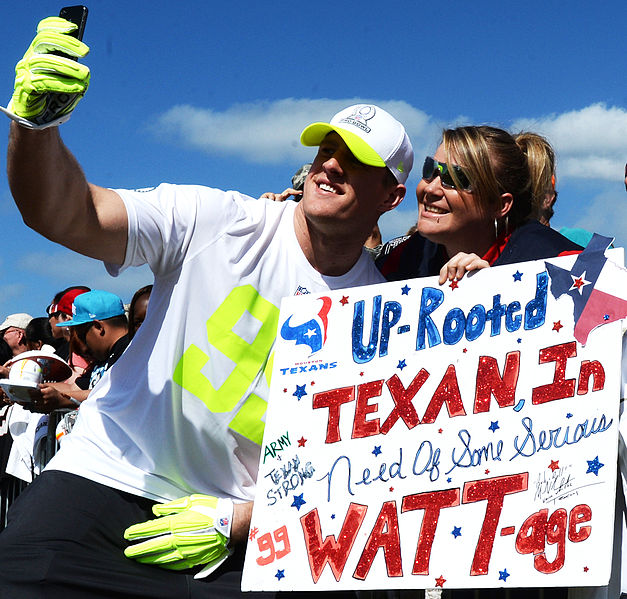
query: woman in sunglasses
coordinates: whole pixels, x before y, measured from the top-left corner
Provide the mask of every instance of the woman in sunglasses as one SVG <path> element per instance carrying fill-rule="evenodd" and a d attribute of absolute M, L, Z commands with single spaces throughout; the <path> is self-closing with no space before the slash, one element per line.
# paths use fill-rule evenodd
<path fill-rule="evenodd" d="M 502 129 L 486 126 L 468 126 L 444 131 L 441 143 L 433 157 L 429 156 L 424 161 L 422 176 L 416 190 L 419 217 L 416 232 L 388 254 L 383 253 L 377 264 L 389 281 L 440 274 L 440 283 L 462 277 L 465 272 L 482 267 L 552 257 L 566 253 L 581 251 L 580 247 L 532 217 L 532 185 L 527 157 L 511 135 Z"/>

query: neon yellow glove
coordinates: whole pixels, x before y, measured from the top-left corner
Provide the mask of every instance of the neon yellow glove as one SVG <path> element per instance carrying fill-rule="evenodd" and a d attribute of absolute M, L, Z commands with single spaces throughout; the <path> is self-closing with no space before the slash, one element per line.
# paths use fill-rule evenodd
<path fill-rule="evenodd" d="M 15 89 L 11 101 L 6 109 L 0 107 L 9 117 L 26 127 L 39 129 L 57 125 L 68 120 L 71 113 L 88 88 L 90 76 L 89 68 L 72 59 L 51 53 L 60 52 L 75 58 L 85 57 L 90 49 L 82 42 L 68 34 L 76 30 L 77 25 L 59 17 L 48 17 L 38 24 L 36 36 L 24 56 L 16 65 Z"/>
<path fill-rule="evenodd" d="M 125 555 L 142 563 L 158 565 L 164 568 L 180 570 L 203 564 L 208 564 L 202 573 L 206 575 L 217 568 L 232 553 L 228 546 L 233 512 L 233 502 L 227 499 L 198 494 L 194 494 L 167 503 L 153 505 L 153 511 L 158 518 L 131 526 L 124 532 L 124 538 L 131 541 L 143 540 L 143 542 L 125 548 Z"/>

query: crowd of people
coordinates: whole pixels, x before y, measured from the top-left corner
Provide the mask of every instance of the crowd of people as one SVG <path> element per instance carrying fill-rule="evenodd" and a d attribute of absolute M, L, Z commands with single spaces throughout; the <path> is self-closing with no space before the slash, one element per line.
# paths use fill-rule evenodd
<path fill-rule="evenodd" d="M 152 285 L 137 290 L 127 307 L 116 294 L 83 286 L 72 286 L 57 293 L 45 311 L 46 316 L 33 317 L 26 313 L 9 314 L 0 325 L 0 378 L 6 382 L 7 392 L 0 388 L 0 420 L 4 425 L 0 430 L 0 473 L 2 489 L 14 499 L 16 494 L 14 490 L 24 488 L 15 479 L 29 484 L 38 475 L 56 449 L 59 441 L 70 431 L 81 404 L 101 377 L 121 355 L 144 319 Z M 49 373 L 63 379 L 51 381 L 50 376 L 38 383 L 38 388 L 29 390 L 27 395 L 12 395 L 9 383 L 20 384 L 20 380 L 14 376 L 11 380 L 11 368 L 19 369 L 25 356 L 29 359 L 46 360 L 48 355 L 67 362 L 69 369 Z M 0 530 L 6 524 L 5 515 L 0 523 Z"/>
<path fill-rule="evenodd" d="M 154 275 L 154 285 L 137 291 L 130 304 L 128 318 L 121 299 L 105 291 L 73 286 L 54 297 L 46 317 L 10 314 L 0 328 L 11 358 L 50 346 L 73 368 L 69 380 L 39 384 L 37 396 L 22 409 L 24 421 L 60 410 L 70 410 L 61 423 L 62 446 L 42 472 L 31 467 L 29 485 L 13 503 L 5 530 L 0 535 L 0 597 L 238 597 L 261 444 L 272 350 L 281 297 L 437 274 L 441 284 L 475 269 L 578 252 L 583 247 L 549 227 L 556 198 L 554 156 L 548 141 L 533 133 L 517 135 L 489 126 L 466 126 L 445 130 L 433 156 L 425 157 L 416 193 L 419 216 L 406 237 L 382 245 L 377 237 L 378 218 L 401 203 L 414 159 L 411 142 L 402 124 L 382 108 L 368 103 L 346 107 L 327 122 L 312 123 L 302 131 L 301 143 L 318 149 L 306 173 L 286 192 L 261 199 L 199 186 L 161 185 L 152 190 L 110 190 L 87 182 L 79 165 L 60 139 L 59 128 L 87 89 L 89 69 L 49 51 L 51 47 L 73 57 L 84 57 L 88 48 L 70 35 L 74 25 L 55 17 L 40 22 L 37 38 L 19 65 L 15 93 L 7 111 L 13 119 L 7 160 L 11 191 L 26 223 L 45 237 L 104 262 L 113 277 L 126 268 L 148 263 Z M 35 86 L 18 73 L 44 61 L 47 69 Z M 62 208 L 66 219 L 52 218 Z M 239 321 L 245 311 L 255 319 Z M 71 98 L 59 103 L 57 93 Z M 299 202 L 284 201 L 293 194 Z"/>

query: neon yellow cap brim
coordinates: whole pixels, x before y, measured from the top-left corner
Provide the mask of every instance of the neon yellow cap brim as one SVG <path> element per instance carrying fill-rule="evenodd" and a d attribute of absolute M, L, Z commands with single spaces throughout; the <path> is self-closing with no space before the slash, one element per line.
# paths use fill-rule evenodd
<path fill-rule="evenodd" d="M 355 157 L 361 162 L 367 165 L 381 167 L 386 167 L 384 160 L 360 137 L 354 133 L 345 129 L 326 123 L 318 122 L 312 124 L 305 128 L 301 134 L 301 143 L 306 146 L 319 146 L 328 133 L 333 131 L 339 134 Z"/>

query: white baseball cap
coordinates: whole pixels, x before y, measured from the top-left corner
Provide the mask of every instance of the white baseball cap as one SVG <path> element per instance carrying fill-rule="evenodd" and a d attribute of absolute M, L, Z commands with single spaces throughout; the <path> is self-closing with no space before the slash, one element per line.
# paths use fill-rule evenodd
<path fill-rule="evenodd" d="M 33 318 L 30 315 L 25 313 L 17 313 L 7 316 L 0 326 L 0 332 L 4 331 L 11 327 L 14 327 L 20 329 L 25 329 Z"/>
<path fill-rule="evenodd" d="M 318 146 L 329 132 L 334 131 L 338 133 L 355 156 L 362 163 L 373 166 L 386 167 L 391 171 L 399 183 L 405 183 L 413 165 L 413 148 L 402 124 L 380 107 L 370 104 L 359 104 L 348 107 L 336 114 L 329 123 L 317 122 L 306 127 L 301 134 L 301 143 L 306 146 Z"/>

